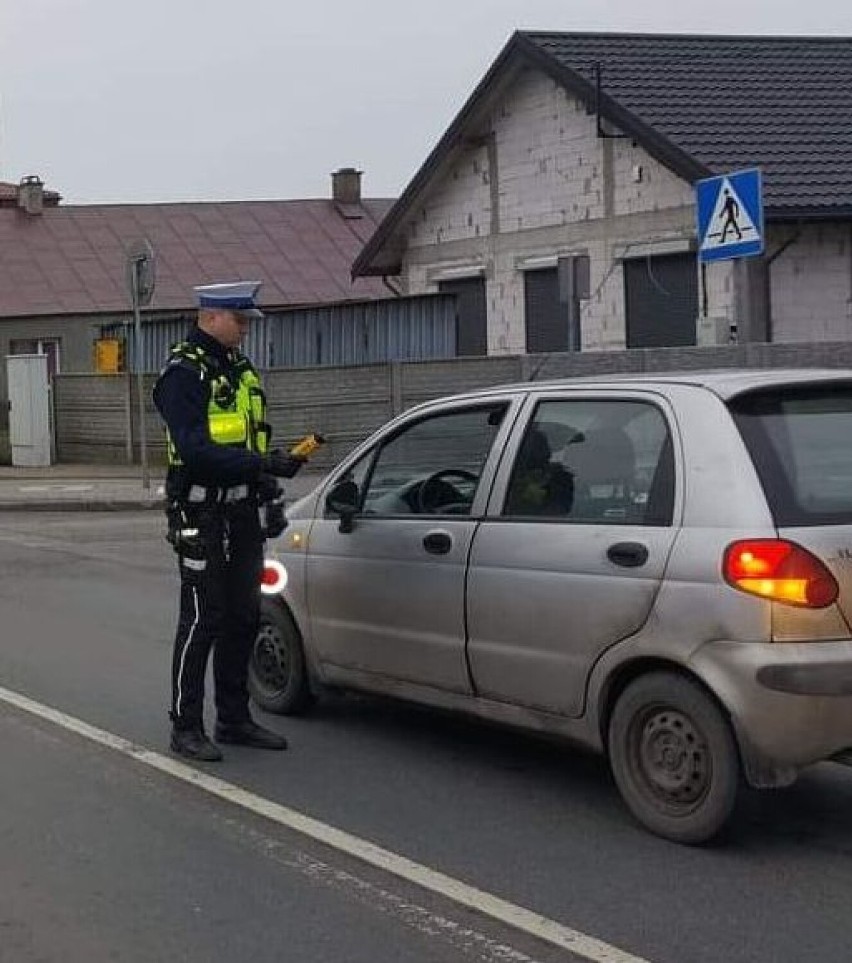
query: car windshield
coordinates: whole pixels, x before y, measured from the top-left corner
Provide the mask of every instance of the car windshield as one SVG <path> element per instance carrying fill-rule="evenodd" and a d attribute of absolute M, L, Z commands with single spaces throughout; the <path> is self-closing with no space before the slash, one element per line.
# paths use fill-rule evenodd
<path fill-rule="evenodd" d="M 757 391 L 735 399 L 730 406 L 758 472 L 776 523 L 779 527 L 852 524 L 852 382 L 843 382 L 822 386 L 788 387 Z"/>

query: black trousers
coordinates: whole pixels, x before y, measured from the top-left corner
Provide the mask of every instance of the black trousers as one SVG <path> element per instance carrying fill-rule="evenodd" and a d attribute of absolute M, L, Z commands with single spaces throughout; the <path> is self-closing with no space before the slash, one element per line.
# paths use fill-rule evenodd
<path fill-rule="evenodd" d="M 185 506 L 187 522 L 198 529 L 204 548 L 204 560 L 178 555 L 180 578 L 180 608 L 172 662 L 172 693 L 171 718 L 176 728 L 194 728 L 203 725 L 203 706 L 206 670 L 212 649 L 217 720 L 228 725 L 249 719 L 247 677 L 249 660 L 258 629 L 263 558 L 263 541 L 257 507 L 253 502 L 208 507 Z"/>

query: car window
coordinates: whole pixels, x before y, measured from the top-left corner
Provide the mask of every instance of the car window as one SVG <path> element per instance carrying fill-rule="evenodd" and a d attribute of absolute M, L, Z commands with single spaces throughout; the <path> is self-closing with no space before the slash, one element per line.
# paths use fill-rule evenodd
<path fill-rule="evenodd" d="M 852 524 L 852 404 L 852 385 L 846 384 L 763 390 L 734 399 L 731 408 L 758 472 L 777 526 L 809 526 L 831 524 Z"/>
<path fill-rule="evenodd" d="M 674 464 L 672 442 L 664 416 L 656 406 L 642 401 L 543 401 L 537 407 L 520 444 L 507 489 L 503 515 L 510 517 L 547 517 L 575 523 L 671 525 L 674 496 Z"/>
<path fill-rule="evenodd" d="M 439 514 L 466 515 L 470 512 L 483 468 L 508 406 L 503 404 L 461 409 L 427 417 L 405 428 L 382 446 L 378 453 L 362 496 L 362 510 L 364 514 L 394 515 Z"/>

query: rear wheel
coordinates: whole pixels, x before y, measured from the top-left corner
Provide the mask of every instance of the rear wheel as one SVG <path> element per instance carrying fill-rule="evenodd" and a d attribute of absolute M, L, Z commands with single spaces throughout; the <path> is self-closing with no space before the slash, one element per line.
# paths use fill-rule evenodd
<path fill-rule="evenodd" d="M 297 715 L 307 710 L 315 700 L 310 688 L 301 636 L 291 616 L 281 605 L 270 599 L 262 599 L 260 623 L 249 663 L 248 686 L 252 698 L 262 709 L 276 714 Z"/>
<path fill-rule="evenodd" d="M 707 842 L 722 829 L 734 809 L 740 782 L 740 767 L 737 747 L 727 718 L 712 697 L 696 683 L 673 673 L 657 672 L 639 678 L 627 686 L 615 705 L 609 728 L 608 743 L 611 769 L 622 796 L 636 818 L 654 833 L 680 843 L 695 844 Z"/>

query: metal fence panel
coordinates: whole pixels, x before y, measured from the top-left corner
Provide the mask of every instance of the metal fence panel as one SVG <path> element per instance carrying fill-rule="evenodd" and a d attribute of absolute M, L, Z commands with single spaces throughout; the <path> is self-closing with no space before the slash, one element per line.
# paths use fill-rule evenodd
<path fill-rule="evenodd" d="M 455 354 L 455 298 L 445 295 L 430 295 L 410 298 L 398 298 L 312 307 L 270 313 L 251 325 L 244 344 L 244 351 L 259 369 L 321 365 L 356 365 L 390 361 L 408 361 L 449 358 Z M 171 345 L 183 339 L 189 331 L 191 323 L 186 317 L 143 318 L 141 337 L 142 370 L 151 373 L 159 371 L 166 359 Z M 135 372 L 138 352 L 133 324 L 116 323 L 102 327 L 102 336 L 124 338 L 128 369 Z"/>
<path fill-rule="evenodd" d="M 143 320 L 141 327 L 141 343 L 142 371 L 149 374 L 158 372 L 167 360 L 171 346 L 185 338 L 191 327 L 191 322 L 184 318 L 156 318 Z M 246 338 L 245 351 L 258 367 L 267 367 L 269 355 L 269 319 L 265 318 L 252 324 Z M 102 327 L 101 332 L 103 337 L 115 337 L 125 340 L 126 369 L 134 373 L 137 369 L 137 348 L 134 324 L 116 323 Z"/>
<path fill-rule="evenodd" d="M 455 354 L 455 300 L 449 296 L 432 295 L 419 297 L 391 299 L 306 308 L 271 315 L 269 363 L 271 367 L 372 364 L 377 362 L 449 358 Z"/>

